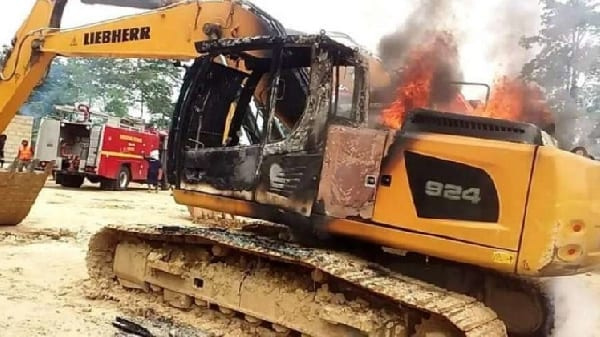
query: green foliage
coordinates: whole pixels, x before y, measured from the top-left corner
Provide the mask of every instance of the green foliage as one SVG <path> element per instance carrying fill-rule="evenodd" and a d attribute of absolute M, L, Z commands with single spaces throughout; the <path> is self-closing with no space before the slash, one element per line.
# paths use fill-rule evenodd
<path fill-rule="evenodd" d="M 53 105 L 58 104 L 71 104 L 78 99 L 76 87 L 71 83 L 71 75 L 67 66 L 64 62 L 59 61 L 54 63 L 49 72 L 46 80 L 42 85 L 35 89 L 31 95 L 27 104 L 21 108 L 21 113 L 38 117 L 47 115 L 53 113 Z"/>
<path fill-rule="evenodd" d="M 131 73 L 129 83 L 130 83 L 134 93 L 137 93 L 137 98 L 148 110 L 151 115 L 157 114 L 162 116 L 170 114 L 175 106 L 172 102 L 173 89 L 181 84 L 181 72 L 171 64 L 160 60 L 145 60 L 141 59 L 136 61 L 136 71 Z"/>
<path fill-rule="evenodd" d="M 114 98 L 109 99 L 106 104 L 104 110 L 108 112 L 109 114 L 120 117 L 125 117 L 128 113 L 128 105 L 122 98 L 118 97 L 114 97 Z"/>
<path fill-rule="evenodd" d="M 523 38 L 520 43 L 526 48 L 538 48 L 539 52 L 536 57 L 524 66 L 522 73 L 526 78 L 533 80 L 543 86 L 551 102 L 553 110 L 560 115 L 569 114 L 579 111 L 600 112 L 599 98 L 600 88 L 600 2 L 596 0 L 540 0 L 543 6 L 542 19 L 542 28 L 538 35 Z"/>
<path fill-rule="evenodd" d="M 180 85 L 181 79 L 180 70 L 167 61 L 163 60 L 147 60 L 111 59 L 107 58 L 89 59 L 74 58 L 70 59 L 58 59 L 54 62 L 50 71 L 42 86 L 38 87 L 32 95 L 28 103 L 22 110 L 27 114 L 38 116 L 48 114 L 54 104 L 72 104 L 76 102 L 85 102 L 111 114 L 117 116 L 126 116 L 131 108 L 141 105 L 142 111 L 167 116 L 172 112 L 173 106 L 172 102 L 173 91 Z"/>

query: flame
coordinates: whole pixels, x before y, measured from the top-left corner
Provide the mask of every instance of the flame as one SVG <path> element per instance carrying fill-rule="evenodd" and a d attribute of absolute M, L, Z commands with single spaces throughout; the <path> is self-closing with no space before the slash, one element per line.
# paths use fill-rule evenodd
<path fill-rule="evenodd" d="M 452 35 L 445 33 L 437 33 L 429 43 L 422 44 L 419 48 L 412 50 L 407 56 L 404 67 L 399 80 L 399 85 L 396 91 L 396 98 L 394 102 L 382 112 L 381 119 L 381 123 L 390 128 L 396 129 L 400 128 L 408 112 L 414 108 L 430 106 L 432 99 L 432 88 L 437 75 L 444 73 L 444 68 L 450 68 L 454 62 L 458 60 L 457 48 Z"/>
<path fill-rule="evenodd" d="M 472 113 L 479 116 L 531 123 L 540 126 L 547 126 L 555 121 L 545 99 L 542 91 L 540 87 L 531 83 L 527 83 L 520 79 L 503 76 L 496 80 L 493 85 L 491 95 L 487 107 L 480 106 Z"/>
<path fill-rule="evenodd" d="M 460 87 L 447 83 L 456 79 L 458 66 L 458 49 L 453 37 L 450 33 L 436 33 L 428 43 L 423 43 L 409 53 L 404 62 L 404 67 L 400 75 L 399 84 L 396 90 L 396 99 L 390 106 L 382 111 L 381 118 L 381 123 L 385 126 L 392 129 L 400 129 L 407 113 L 414 109 L 427 107 L 446 112 L 462 113 L 468 115 L 487 117 L 532 123 L 542 127 L 549 126 L 554 120 L 540 87 L 517 78 L 501 77 L 494 82 L 487 106 L 483 104 L 476 105 L 466 100 L 460 92 Z"/>

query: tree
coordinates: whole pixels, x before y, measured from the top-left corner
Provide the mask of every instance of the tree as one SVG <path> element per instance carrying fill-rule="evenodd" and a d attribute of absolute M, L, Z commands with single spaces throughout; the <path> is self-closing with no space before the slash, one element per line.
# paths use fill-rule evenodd
<path fill-rule="evenodd" d="M 52 113 L 54 104 L 70 104 L 77 100 L 78 94 L 77 86 L 72 83 L 69 66 L 64 61 L 59 59 L 53 63 L 46 78 L 43 83 L 34 90 L 29 98 L 28 102 L 21 108 L 21 113 L 27 115 L 38 117 L 42 117 Z"/>
<path fill-rule="evenodd" d="M 88 59 L 72 58 L 72 59 L 56 59 L 43 85 L 37 88 L 32 94 L 28 102 L 22 110 L 25 114 L 37 116 L 41 116 L 52 111 L 52 106 L 56 104 L 72 104 L 76 102 L 84 102 L 116 116 L 126 116 L 131 108 L 137 103 L 142 102 L 142 108 L 149 111 L 151 115 L 160 114 L 163 119 L 173 111 L 172 97 L 173 91 L 181 82 L 181 72 L 166 60 L 130 60 L 126 59 L 92 58 Z"/>
<path fill-rule="evenodd" d="M 135 101 L 141 103 L 142 111 L 143 116 L 145 108 L 151 115 L 167 116 L 173 111 L 174 106 L 172 97 L 174 89 L 181 84 L 181 71 L 170 62 L 163 60 L 148 60 L 140 59 L 133 62 L 134 66 L 129 74 L 126 78 L 134 96 Z"/>
<path fill-rule="evenodd" d="M 520 43 L 526 48 L 540 48 L 537 56 L 523 67 L 522 75 L 540 84 L 545 90 L 554 112 L 560 116 L 571 115 L 579 111 L 598 111 L 598 96 L 600 92 L 600 34 L 600 0 L 540 0 L 543 5 L 542 20 L 542 28 L 538 35 L 523 38 Z"/>
<path fill-rule="evenodd" d="M 108 100 L 104 108 L 105 111 L 110 114 L 114 116 L 123 117 L 127 115 L 129 110 L 128 105 L 124 99 L 118 95 L 114 95 L 111 99 Z"/>

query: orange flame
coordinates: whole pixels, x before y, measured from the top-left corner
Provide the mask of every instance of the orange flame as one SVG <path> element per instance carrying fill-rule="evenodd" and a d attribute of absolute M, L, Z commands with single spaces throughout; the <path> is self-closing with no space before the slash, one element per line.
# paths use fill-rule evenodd
<path fill-rule="evenodd" d="M 449 34 L 444 33 L 442 34 L 437 34 L 430 43 L 427 43 L 409 53 L 402 72 L 399 85 L 396 92 L 396 100 L 386 109 L 382 112 L 381 119 L 382 124 L 390 128 L 396 129 L 400 128 L 408 112 L 414 108 L 430 106 L 432 96 L 432 86 L 436 75 L 443 71 L 442 68 L 447 67 L 452 61 L 456 61 L 458 57 L 457 49 L 452 36 Z"/>
<path fill-rule="evenodd" d="M 546 126 L 554 122 L 552 114 L 548 107 L 540 86 L 528 83 L 516 78 L 510 78 L 503 76 L 495 81 L 487 107 L 478 107 L 473 114 L 480 116 L 532 123 L 541 126 Z"/>
<path fill-rule="evenodd" d="M 475 107 L 460 94 L 459 87 L 452 86 L 445 81 L 452 80 L 453 73 L 447 73 L 448 69 L 458 68 L 458 50 L 452 35 L 448 33 L 437 34 L 429 43 L 422 44 L 417 48 L 409 53 L 406 59 L 396 92 L 396 99 L 389 107 L 382 111 L 381 122 L 384 126 L 394 129 L 400 128 L 408 112 L 416 108 L 429 107 L 442 111 L 532 123 L 542 127 L 547 126 L 554 122 L 552 115 L 547 105 L 540 87 L 515 78 L 502 77 L 495 81 L 492 90 L 488 104 Z M 444 92 L 445 96 L 440 98 L 440 92 Z"/>

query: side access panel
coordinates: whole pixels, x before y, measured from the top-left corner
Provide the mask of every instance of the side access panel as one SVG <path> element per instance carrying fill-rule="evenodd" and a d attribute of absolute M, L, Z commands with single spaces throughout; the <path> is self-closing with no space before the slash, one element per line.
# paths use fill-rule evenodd
<path fill-rule="evenodd" d="M 42 119 L 38 133 L 35 150 L 36 158 L 42 161 L 50 161 L 57 160 L 59 148 L 59 142 L 61 123 L 59 120 L 49 119 Z"/>
<path fill-rule="evenodd" d="M 494 248 L 514 251 L 518 250 L 536 146 L 529 144 L 522 144 L 460 136 L 410 132 L 397 134 L 392 141 L 383 163 L 376 199 L 373 221 L 388 226 Z M 514 264 L 512 259 L 506 263 Z"/>
<path fill-rule="evenodd" d="M 374 208 L 375 194 L 380 172 L 380 167 L 384 152 L 388 131 L 333 125 L 328 130 L 325 152 L 319 186 L 319 191 L 317 201 L 319 208 L 318 212 L 328 216 L 339 218 L 359 216 L 365 219 L 372 218 Z"/>

